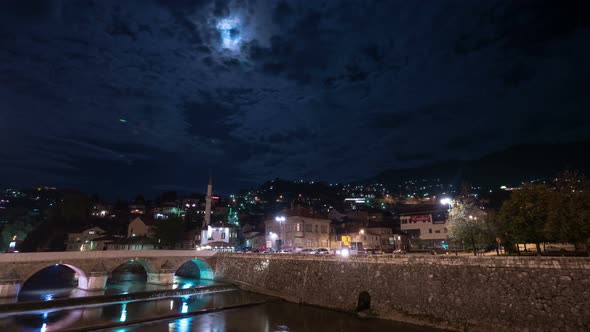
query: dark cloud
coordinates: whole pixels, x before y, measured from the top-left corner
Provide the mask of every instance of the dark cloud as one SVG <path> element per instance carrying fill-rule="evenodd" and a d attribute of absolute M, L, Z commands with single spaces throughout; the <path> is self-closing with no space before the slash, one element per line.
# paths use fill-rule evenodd
<path fill-rule="evenodd" d="M 166 188 L 202 191 L 209 171 L 215 173 L 216 189 L 227 192 L 277 176 L 345 181 L 371 175 L 391 167 L 407 167 L 439 160 L 475 157 L 516 143 L 588 138 L 590 98 L 586 91 L 590 75 L 590 26 L 583 2 L 532 1 L 440 2 L 425 5 L 414 2 L 228 0 L 166 1 L 8 1 L 0 9 L 0 141 L 8 142 L 0 152 L 0 185 L 73 185 L 88 190 L 120 196 L 144 191 L 148 195 Z"/>

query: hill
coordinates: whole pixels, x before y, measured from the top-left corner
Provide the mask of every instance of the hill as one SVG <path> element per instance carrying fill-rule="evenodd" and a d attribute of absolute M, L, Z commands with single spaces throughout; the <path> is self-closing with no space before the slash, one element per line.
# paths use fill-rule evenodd
<path fill-rule="evenodd" d="M 590 140 L 585 141 L 566 143 L 529 144 L 519 145 L 487 155 L 477 160 L 459 160 L 439 162 L 415 168 L 405 169 L 389 169 L 368 180 L 372 182 L 379 182 L 388 185 L 398 184 L 408 180 L 417 179 L 439 179 L 444 183 L 451 183 L 457 185 L 466 182 L 476 185 L 493 187 L 503 185 L 518 184 L 522 181 L 551 178 L 564 169 L 576 169 L 590 177 Z"/>

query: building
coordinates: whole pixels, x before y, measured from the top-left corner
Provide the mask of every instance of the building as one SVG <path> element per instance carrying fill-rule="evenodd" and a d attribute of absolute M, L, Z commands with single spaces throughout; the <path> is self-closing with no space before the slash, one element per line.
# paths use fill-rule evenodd
<path fill-rule="evenodd" d="M 104 203 L 97 203 L 93 206 L 92 210 L 91 215 L 95 217 L 104 218 L 108 217 L 111 215 L 112 207 L 111 205 Z"/>
<path fill-rule="evenodd" d="M 116 242 L 110 243 L 107 246 L 107 250 L 150 250 L 159 249 L 155 239 L 145 236 L 132 236 L 134 237 L 129 237 Z"/>
<path fill-rule="evenodd" d="M 330 221 L 327 217 L 317 213 L 314 210 L 298 207 L 280 213 L 265 220 L 266 248 L 275 250 L 286 249 L 294 250 L 297 248 L 330 248 Z"/>
<path fill-rule="evenodd" d="M 79 232 L 69 233 L 66 242 L 66 251 L 84 251 L 105 250 L 106 244 L 115 241 L 115 238 L 109 237 L 106 236 L 106 232 L 100 227 L 90 227 L 92 228 L 85 229 Z"/>
<path fill-rule="evenodd" d="M 363 227 L 356 223 L 347 222 L 349 223 L 339 223 L 333 224 L 333 234 L 331 244 L 333 249 L 337 249 L 343 247 L 351 247 L 352 242 L 356 248 L 370 249 L 379 249 L 388 252 L 398 249 L 408 250 L 407 236 L 402 233 L 394 231 L 393 228 L 385 226 L 373 226 Z"/>
<path fill-rule="evenodd" d="M 251 232 L 247 232 L 243 233 L 244 245 L 243 243 L 244 248 L 255 250 L 263 251 L 266 250 L 266 237 L 264 233 L 265 232 L 249 231 Z"/>
<path fill-rule="evenodd" d="M 154 207 L 154 218 L 157 219 L 167 219 L 170 217 L 176 217 L 180 216 L 186 212 L 175 205 L 177 204 L 173 202 L 165 202 L 167 203 L 163 203 L 159 206 Z"/>
<path fill-rule="evenodd" d="M 238 234 L 239 226 L 225 222 L 218 222 L 207 225 L 206 229 L 201 232 L 200 239 L 198 234 L 197 237 L 196 242 L 201 244 L 199 249 L 208 250 L 233 251 L 238 244 Z"/>
<path fill-rule="evenodd" d="M 205 199 L 206 202 L 202 228 L 200 234 L 196 235 L 195 243 L 200 243 L 200 247 L 197 249 L 209 250 L 232 251 L 235 249 L 238 244 L 238 239 L 239 227 L 235 224 L 219 221 L 220 222 L 211 223 L 212 208 L 212 200 L 219 200 L 219 196 L 212 196 L 212 179 L 210 175 L 208 183 Z"/>
<path fill-rule="evenodd" d="M 127 238 L 139 236 L 148 237 L 152 235 L 154 222 L 153 220 L 143 217 L 135 217 L 128 226 L 128 231 Z"/>
<path fill-rule="evenodd" d="M 400 223 L 401 231 L 407 234 L 409 239 L 411 248 L 416 249 L 443 248 L 447 248 L 447 226 L 448 212 L 446 208 L 438 204 L 422 204 L 402 207 L 400 210 Z"/>

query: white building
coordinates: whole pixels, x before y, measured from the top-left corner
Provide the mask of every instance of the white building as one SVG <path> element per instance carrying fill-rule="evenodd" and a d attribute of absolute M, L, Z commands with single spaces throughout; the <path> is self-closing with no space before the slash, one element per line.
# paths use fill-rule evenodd
<path fill-rule="evenodd" d="M 238 233 L 239 227 L 230 223 L 218 222 L 217 223 L 209 224 L 206 229 L 202 231 L 199 239 L 201 244 L 200 249 L 205 249 L 229 251 L 233 251 L 237 245 L 238 239 Z"/>
<path fill-rule="evenodd" d="M 403 213 L 400 214 L 400 225 L 401 231 L 407 234 L 411 245 L 413 249 L 422 249 L 439 247 L 445 247 L 447 238 L 447 210 L 440 210 L 422 211 Z"/>

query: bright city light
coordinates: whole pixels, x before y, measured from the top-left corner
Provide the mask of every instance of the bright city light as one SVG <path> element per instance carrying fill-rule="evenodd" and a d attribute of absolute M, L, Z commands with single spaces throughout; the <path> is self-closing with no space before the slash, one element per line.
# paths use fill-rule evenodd
<path fill-rule="evenodd" d="M 449 205 L 451 203 L 451 199 L 449 198 L 442 198 L 440 201 L 441 204 L 445 205 Z"/>
<path fill-rule="evenodd" d="M 340 253 L 341 256 L 346 258 L 349 257 L 349 253 L 350 254 L 348 249 L 346 248 L 345 248 L 341 250 Z"/>

